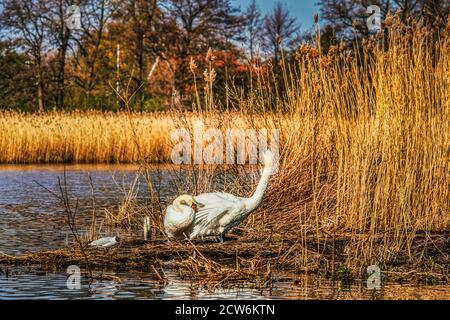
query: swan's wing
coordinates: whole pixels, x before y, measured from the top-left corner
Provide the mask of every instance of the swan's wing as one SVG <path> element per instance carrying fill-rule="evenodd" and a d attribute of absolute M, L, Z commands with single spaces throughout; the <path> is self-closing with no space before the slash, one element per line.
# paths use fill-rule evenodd
<path fill-rule="evenodd" d="M 241 198 L 225 193 L 204 193 L 206 194 L 201 194 L 195 197 L 195 200 L 202 206 L 199 206 L 198 211 L 195 216 L 194 225 L 194 229 L 191 235 L 191 239 L 200 236 L 208 235 L 206 231 L 217 227 L 222 217 L 235 212 L 241 207 Z"/>
<path fill-rule="evenodd" d="M 164 219 L 164 223 L 168 222 L 170 221 L 172 216 L 173 216 L 175 212 L 174 212 L 175 210 L 173 206 L 174 205 L 171 205 L 167 206 L 167 207 L 165 211 Z"/>

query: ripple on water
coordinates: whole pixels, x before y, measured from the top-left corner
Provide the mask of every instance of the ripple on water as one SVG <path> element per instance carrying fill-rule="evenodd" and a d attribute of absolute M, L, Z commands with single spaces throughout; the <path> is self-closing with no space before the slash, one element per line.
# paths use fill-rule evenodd
<path fill-rule="evenodd" d="M 42 274 L 24 273 L 14 274 L 8 278 L 0 275 L 0 299 L 87 299 L 110 300 L 133 299 L 303 299 L 433 299 L 450 299 L 450 292 L 448 286 L 423 286 L 392 284 L 384 285 L 381 290 L 374 291 L 366 289 L 362 283 L 356 283 L 351 286 L 340 287 L 340 283 L 334 283 L 328 280 L 305 275 L 297 276 L 296 284 L 291 281 L 275 282 L 272 288 L 256 289 L 251 287 L 251 284 L 227 289 L 219 288 L 207 289 L 195 283 L 181 279 L 173 272 L 167 270 L 168 282 L 164 285 L 150 278 L 144 273 L 117 273 L 112 275 L 120 278 L 120 282 L 111 280 L 103 281 L 96 281 L 89 287 L 86 279 L 82 280 L 81 290 L 68 290 L 66 283 L 66 275 L 56 273 Z"/>
<path fill-rule="evenodd" d="M 58 177 L 62 179 L 64 172 L 64 166 L 41 165 L 43 166 L 0 166 L 0 250 L 8 254 L 18 254 L 45 249 L 53 249 L 63 247 L 70 232 L 64 222 L 64 212 L 60 201 L 43 188 L 43 186 L 57 193 L 58 189 Z M 70 198 L 78 200 L 79 208 L 77 223 L 79 229 L 83 231 L 89 228 L 90 217 L 92 205 L 91 189 L 89 175 L 92 177 L 99 218 L 103 218 L 104 214 L 101 208 L 109 208 L 116 207 L 123 197 L 123 191 L 127 190 L 135 178 L 135 167 L 116 165 L 103 166 L 81 165 L 66 166 L 66 173 Z M 162 197 L 169 197 L 173 189 L 171 185 L 172 181 L 166 174 L 154 173 L 152 178 L 159 182 Z M 138 196 L 144 199 L 147 194 L 143 177 L 140 182 Z"/>

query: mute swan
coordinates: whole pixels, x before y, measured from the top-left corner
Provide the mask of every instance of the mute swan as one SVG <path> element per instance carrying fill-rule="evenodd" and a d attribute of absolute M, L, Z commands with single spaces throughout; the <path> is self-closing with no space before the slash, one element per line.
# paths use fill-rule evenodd
<path fill-rule="evenodd" d="M 228 193 L 205 193 L 194 197 L 190 195 L 183 195 L 177 198 L 172 205 L 167 208 L 164 223 L 167 235 L 174 238 L 182 238 L 189 237 L 189 239 L 201 238 L 209 236 L 219 237 L 221 242 L 223 242 L 223 235 L 232 228 L 240 224 L 253 211 L 259 206 L 262 201 L 264 193 L 268 185 L 270 175 L 272 174 L 274 162 L 273 156 L 270 151 L 266 151 L 263 156 L 264 162 L 264 167 L 261 178 L 253 195 L 249 198 L 238 197 Z"/>

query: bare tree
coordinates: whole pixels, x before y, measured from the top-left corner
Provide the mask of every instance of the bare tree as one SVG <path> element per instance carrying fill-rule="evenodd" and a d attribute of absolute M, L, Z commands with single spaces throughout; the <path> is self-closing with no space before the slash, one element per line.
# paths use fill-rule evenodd
<path fill-rule="evenodd" d="M 291 16 L 287 8 L 281 2 L 277 2 L 272 12 L 265 16 L 264 23 L 264 33 L 265 45 L 269 53 L 272 54 L 276 66 L 281 59 L 281 48 L 286 47 L 292 48 L 300 40 L 299 29 L 296 18 Z"/>
<path fill-rule="evenodd" d="M 444 23 L 448 16 L 450 5 L 448 1 L 432 0 L 362 0 L 358 1 L 342 0 L 320 0 L 321 8 L 321 17 L 329 25 L 333 27 L 338 37 L 342 37 L 348 40 L 354 40 L 355 34 L 359 38 L 366 36 L 370 33 L 367 27 L 367 19 L 368 17 L 367 8 L 372 5 L 376 5 L 380 8 L 382 16 L 385 17 L 398 11 L 403 22 L 407 24 L 410 17 L 426 17 L 430 23 L 434 23 L 438 19 L 441 23 L 441 27 L 445 25 Z"/>
<path fill-rule="evenodd" d="M 161 14 L 157 0 L 126 0 L 121 3 L 116 17 L 125 27 L 122 33 L 122 38 L 128 51 L 130 51 L 132 58 L 132 63 L 136 71 L 133 76 L 138 95 L 143 92 L 143 84 L 146 78 L 147 69 L 149 58 L 154 58 L 152 47 L 162 39 L 164 35 L 157 32 L 159 26 L 164 23 L 161 18 Z M 142 103 L 142 98 L 138 100 Z"/>
<path fill-rule="evenodd" d="M 101 45 L 104 41 L 108 22 L 110 22 L 117 9 L 117 3 L 113 0 L 85 0 L 80 8 L 82 17 L 81 22 L 81 30 L 73 30 L 73 38 L 75 45 L 71 46 L 73 52 L 74 62 L 77 69 L 77 73 L 73 75 L 76 84 L 82 88 L 89 101 L 93 90 L 96 86 L 101 75 L 99 68 L 101 57 L 105 50 Z"/>
<path fill-rule="evenodd" d="M 348 40 L 353 40 L 355 35 L 355 30 L 357 36 L 360 37 L 366 36 L 370 34 L 366 23 L 368 18 L 367 7 L 374 5 L 379 7 L 381 11 L 381 14 L 384 18 L 388 13 L 392 13 L 402 7 L 402 19 L 406 19 L 411 11 L 412 12 L 418 1 L 404 0 L 400 1 L 396 0 L 363 0 L 355 2 L 356 1 L 342 0 L 321 0 L 321 16 L 327 23 L 333 27 L 338 37 L 342 37 Z"/>
<path fill-rule="evenodd" d="M 245 19 L 244 23 L 246 32 L 246 39 L 245 39 L 250 56 L 250 59 L 253 60 L 255 53 L 255 49 L 259 47 L 260 41 L 262 37 L 261 35 L 262 31 L 262 23 L 263 21 L 261 16 L 261 12 L 257 5 L 256 0 L 252 0 L 244 15 Z"/>
<path fill-rule="evenodd" d="M 66 13 L 68 6 L 72 4 L 72 1 L 66 0 L 49 0 L 49 14 L 47 21 L 50 31 L 49 33 L 52 45 L 57 49 L 56 70 L 55 100 L 57 108 L 62 108 L 64 105 L 65 83 L 65 77 L 66 60 L 71 34 L 70 30 L 67 26 L 65 21 Z"/>
<path fill-rule="evenodd" d="M 3 3 L 3 9 L 0 15 L 0 25 L 10 32 L 10 39 L 12 36 L 31 58 L 30 62 L 33 67 L 34 76 L 36 80 L 37 112 L 43 112 L 45 107 L 44 100 L 45 89 L 44 78 L 44 51 L 47 44 L 45 40 L 48 33 L 48 29 L 46 24 L 49 14 L 49 10 L 47 6 L 47 1 L 43 0 L 5 0 Z"/>
<path fill-rule="evenodd" d="M 425 0 L 427 1 L 422 1 L 423 3 L 421 7 L 421 12 L 424 17 L 432 24 L 439 28 L 443 28 L 446 26 L 446 22 L 450 19 L 450 1 L 432 0 Z"/>
<path fill-rule="evenodd" d="M 172 22 L 173 27 L 172 32 L 172 36 L 167 38 L 172 42 L 172 55 L 177 60 L 177 64 L 175 68 L 175 87 L 183 98 L 186 84 L 190 78 L 190 74 L 188 65 L 190 57 L 202 54 L 204 55 L 209 48 L 216 50 L 226 50 L 231 48 L 232 44 L 231 40 L 237 40 L 241 38 L 241 33 L 240 28 L 242 24 L 242 17 L 238 9 L 232 5 L 230 0 L 170 0 L 165 3 L 164 8 Z"/>

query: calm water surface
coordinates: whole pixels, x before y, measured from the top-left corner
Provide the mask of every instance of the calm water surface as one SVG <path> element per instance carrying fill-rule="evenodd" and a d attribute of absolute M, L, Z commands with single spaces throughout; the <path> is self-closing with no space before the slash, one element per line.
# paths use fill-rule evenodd
<path fill-rule="evenodd" d="M 110 273 L 121 280 L 97 281 L 90 285 L 83 279 L 81 289 L 71 290 L 67 288 L 67 276 L 63 273 L 49 273 L 31 272 L 27 270 L 13 269 L 6 275 L 0 271 L 0 299 L 201 299 L 230 299 L 374 299 L 450 299 L 450 288 L 446 286 L 425 286 L 390 284 L 384 284 L 380 290 L 367 290 L 363 283 L 356 283 L 349 287 L 328 280 L 306 275 L 296 276 L 295 285 L 292 280 L 282 280 L 275 283 L 272 288 L 262 289 L 254 289 L 251 285 L 228 289 L 206 289 L 188 281 L 182 280 L 173 272 L 167 270 L 168 282 L 164 284 L 156 282 L 141 272 Z M 0 254 L 15 255 L 47 249 L 61 248 L 67 245 L 70 233 L 64 223 L 64 214 L 58 200 L 46 190 L 42 186 L 54 191 L 58 191 L 58 177 L 63 178 L 64 166 L 16 166 L 0 166 Z M 135 178 L 135 166 L 86 165 L 66 166 L 66 173 L 71 199 L 78 199 L 80 210 L 77 222 L 81 230 L 86 229 L 91 212 L 92 196 L 89 175 L 91 176 L 99 217 L 102 217 L 102 208 L 115 208 Z M 158 184 L 162 199 L 172 199 L 175 190 L 170 175 L 164 170 L 153 174 L 153 179 Z M 146 194 L 144 181 L 139 181 L 139 196 L 145 199 Z M 102 233 L 109 234 L 106 228 Z"/>

